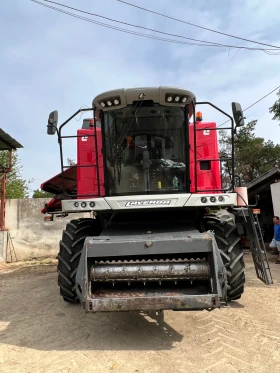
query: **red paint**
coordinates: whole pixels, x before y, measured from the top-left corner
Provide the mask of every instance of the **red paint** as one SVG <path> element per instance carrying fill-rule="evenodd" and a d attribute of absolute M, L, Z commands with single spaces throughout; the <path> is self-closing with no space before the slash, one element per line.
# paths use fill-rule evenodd
<path fill-rule="evenodd" d="M 101 129 L 96 127 L 98 161 L 99 163 L 100 195 L 98 195 L 98 182 L 96 162 L 96 150 L 94 132 L 94 127 L 89 129 L 77 129 L 77 136 L 77 166 L 90 166 L 88 167 L 78 167 L 76 168 L 70 167 L 64 172 L 65 180 L 65 187 L 67 194 L 71 191 L 77 191 L 81 198 L 105 197 L 104 180 L 104 170 L 102 148 L 102 142 Z M 216 128 L 216 123 L 212 122 L 206 123 L 197 120 L 196 125 L 197 129 L 207 128 L 205 131 L 196 131 L 196 147 L 194 143 L 194 135 L 193 124 L 189 124 L 190 160 L 190 171 L 191 185 L 190 192 L 194 194 L 195 190 L 194 163 L 194 152 L 196 148 L 197 166 L 197 191 L 199 194 L 203 190 L 208 190 L 212 194 L 211 190 L 217 190 L 221 189 L 220 171 L 220 167 L 218 147 L 217 130 L 207 130 L 207 129 Z M 60 173 L 40 186 L 42 190 L 53 192 L 53 185 L 57 188 L 57 194 L 61 193 L 62 181 Z M 201 160 L 205 161 L 209 160 L 210 170 L 201 170 Z M 58 206 L 53 199 L 50 203 L 55 209 Z M 212 160 L 217 158 L 217 162 Z"/>
<path fill-rule="evenodd" d="M 204 190 L 217 190 L 221 189 L 220 168 L 220 163 L 218 160 L 219 156 L 218 147 L 217 130 L 207 130 L 207 129 L 216 128 L 216 123 L 212 122 L 201 122 L 197 121 L 196 124 L 197 129 L 207 128 L 203 131 L 196 131 L 196 147 L 194 146 L 194 133 L 193 124 L 190 123 L 189 127 L 190 145 L 190 169 L 191 187 L 190 189 L 191 193 L 195 193 L 194 154 L 195 148 L 196 148 L 197 168 L 197 192 Z M 201 164 L 200 160 L 206 161 L 209 160 L 210 164 L 210 170 L 201 170 Z M 210 159 L 217 159 L 217 161 L 210 161 Z"/>
<path fill-rule="evenodd" d="M 77 132 L 77 166 L 90 166 L 88 167 L 77 167 L 77 194 L 82 196 L 78 198 L 90 198 L 90 195 L 98 197 L 98 191 L 97 158 L 96 156 L 98 152 L 98 158 L 100 185 L 100 195 L 101 197 L 105 196 L 104 183 L 104 173 L 102 148 L 102 144 L 101 129 L 96 127 L 97 145 L 97 153 L 96 151 L 94 131 L 94 126 L 90 129 L 79 129 Z"/>

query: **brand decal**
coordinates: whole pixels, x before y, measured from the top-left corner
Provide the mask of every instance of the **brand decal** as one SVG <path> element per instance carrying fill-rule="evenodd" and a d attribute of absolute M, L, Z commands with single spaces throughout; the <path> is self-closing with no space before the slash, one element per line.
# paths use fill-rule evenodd
<path fill-rule="evenodd" d="M 125 206 L 127 207 L 130 206 L 139 206 L 156 205 L 169 205 L 171 202 L 171 200 L 144 200 L 140 201 L 128 201 Z"/>

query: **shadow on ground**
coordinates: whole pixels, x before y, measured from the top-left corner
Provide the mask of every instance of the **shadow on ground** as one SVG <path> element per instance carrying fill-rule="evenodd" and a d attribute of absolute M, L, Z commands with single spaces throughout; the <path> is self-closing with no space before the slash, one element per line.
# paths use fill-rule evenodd
<path fill-rule="evenodd" d="M 86 314 L 83 308 L 79 305 L 73 305 L 63 302 L 59 295 L 55 265 L 48 268 L 36 267 L 20 270 L 1 276 L 0 299 L 0 343 L 46 351 L 74 351 L 79 350 L 122 351 L 137 350 L 156 351 L 173 349 L 177 343 L 182 341 L 183 337 L 187 338 L 193 328 L 193 312 L 179 312 L 182 325 L 176 323 L 176 330 L 168 323 L 163 320 L 159 320 L 137 312 Z M 267 287 L 257 277 L 251 267 L 248 272 L 246 287 Z M 274 256 L 269 256 L 275 278 L 275 284 L 280 282 L 280 266 L 273 264 Z M 244 308 L 242 300 L 230 303 L 229 308 L 235 309 Z M 252 267 L 253 263 L 250 256 L 246 256 L 246 266 Z M 177 319 L 178 313 L 173 311 L 173 315 L 169 314 L 168 320 Z"/>
<path fill-rule="evenodd" d="M 74 305 L 63 302 L 59 295 L 58 288 L 56 284 L 56 273 L 36 273 L 33 269 L 30 273 L 25 273 L 1 276 L 1 285 L 0 294 L 1 298 L 0 317 L 0 343 L 8 344 L 43 350 L 81 350 L 85 349 L 98 350 L 161 350 L 171 349 L 174 343 L 182 340 L 182 335 L 170 326 L 159 316 L 152 315 L 148 316 L 138 312 L 86 314 L 81 305 Z"/>

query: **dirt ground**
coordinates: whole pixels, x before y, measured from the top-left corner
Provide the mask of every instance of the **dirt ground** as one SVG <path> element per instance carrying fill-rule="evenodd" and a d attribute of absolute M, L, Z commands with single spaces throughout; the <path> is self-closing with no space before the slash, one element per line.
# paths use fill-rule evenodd
<path fill-rule="evenodd" d="M 244 295 L 240 301 L 233 302 L 231 306 L 210 312 L 179 312 L 165 311 L 163 323 L 140 313 L 128 313 L 86 314 L 81 306 L 65 304 L 59 297 L 56 273 L 55 261 L 49 260 L 0 266 L 0 372 L 55 372 L 132 373 L 227 372 L 268 372 L 272 373 L 280 371 L 280 265 L 274 264 L 275 255 L 269 254 L 274 284 L 266 287 L 256 276 L 250 254 L 246 254 L 247 276 L 247 283 Z"/>

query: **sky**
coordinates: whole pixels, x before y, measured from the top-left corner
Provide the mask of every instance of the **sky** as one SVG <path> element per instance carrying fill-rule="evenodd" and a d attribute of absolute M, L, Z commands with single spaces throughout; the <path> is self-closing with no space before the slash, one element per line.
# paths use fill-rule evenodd
<path fill-rule="evenodd" d="M 39 5 L 29 0 L 1 0 L 0 25 L 0 84 L 1 120 L 0 127 L 25 147 L 18 151 L 23 168 L 22 176 L 26 179 L 31 180 L 30 191 L 40 188 L 41 183 L 60 172 L 59 149 L 56 136 L 48 136 L 46 128 L 49 112 L 58 110 L 60 123 L 67 119 L 83 105 L 90 106 L 95 95 L 111 89 L 154 86 L 176 86 L 190 90 L 196 95 L 198 101 L 209 101 L 230 114 L 232 101 L 240 102 L 244 109 L 280 85 L 280 55 L 268 55 L 261 51 L 255 51 L 182 45 L 144 38 L 110 29 L 74 18 Z M 279 19 L 280 0 L 226 0 L 127 0 L 133 4 L 209 28 L 257 41 L 280 46 Z M 60 3 L 114 19 L 187 37 L 233 45 L 255 47 L 256 45 L 203 30 L 128 6 L 115 0 L 59 0 Z M 246 120 L 258 120 L 256 134 L 280 144 L 280 127 L 268 110 L 277 99 L 276 92 L 245 112 Z M 226 119 L 210 108 L 200 107 L 205 121 L 216 121 L 219 125 Z M 76 143 L 70 140 L 65 147 L 65 158 L 76 159 Z M 77 117 L 70 123 L 67 134 L 73 134 L 82 124 L 81 118 Z M 89 16 L 95 20 L 112 25 L 116 23 Z M 133 31 L 132 26 L 116 25 Z M 152 34 L 148 31 L 137 30 L 143 33 Z"/>

